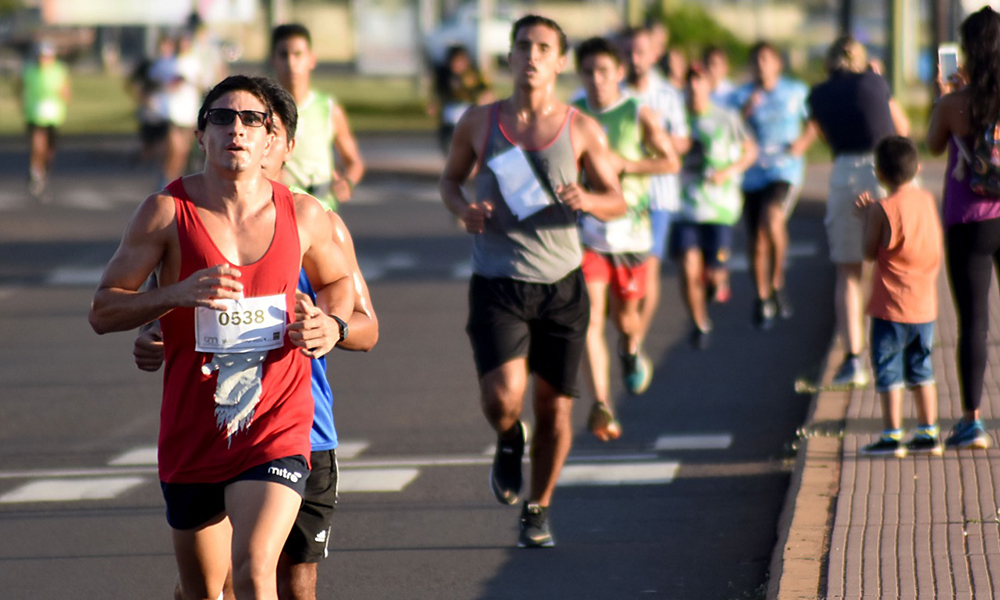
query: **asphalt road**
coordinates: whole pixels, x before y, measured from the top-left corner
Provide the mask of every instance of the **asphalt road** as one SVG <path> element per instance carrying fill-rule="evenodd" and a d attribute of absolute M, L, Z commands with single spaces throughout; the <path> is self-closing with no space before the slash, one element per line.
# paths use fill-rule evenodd
<path fill-rule="evenodd" d="M 437 199 L 434 170 L 441 162 L 431 136 L 407 135 L 361 139 L 374 170 L 342 213 L 351 229 L 381 323 L 381 342 L 370 354 L 335 353 L 330 368 L 342 445 L 343 487 L 328 560 L 320 564 L 320 598 L 385 599 L 639 598 L 738 599 L 761 597 L 790 469 L 790 446 L 808 403 L 792 391 L 795 377 L 814 374 L 827 346 L 832 322 L 832 270 L 826 259 L 819 191 L 826 184 L 821 170 L 812 169 L 807 194 L 790 223 L 793 247 L 788 286 L 797 314 L 765 334 L 750 328 L 751 288 L 742 251 L 734 261 L 734 297 L 728 304 L 711 309 L 717 329 L 710 350 L 698 353 L 687 345 L 688 326 L 672 266 L 664 270 L 664 300 L 646 348 L 657 364 L 653 385 L 643 398 L 625 398 L 614 365 L 613 382 L 625 434 L 619 441 L 602 444 L 585 432 L 586 402 L 579 402 L 574 419 L 577 430 L 571 466 L 555 497 L 551 517 L 557 548 L 531 552 L 515 548 L 518 509 L 496 504 L 487 483 L 493 434 L 478 409 L 476 379 L 464 329 L 470 238 L 458 230 Z M 65 140 L 46 203 L 31 201 L 25 192 L 26 152 L 21 140 L 0 140 L 0 598 L 10 600 L 167 598 L 176 572 L 154 465 L 160 378 L 137 371 L 131 362 L 131 334 L 94 335 L 85 318 L 99 272 L 114 251 L 130 213 L 157 180 L 152 168 L 130 164 L 131 139 Z"/>

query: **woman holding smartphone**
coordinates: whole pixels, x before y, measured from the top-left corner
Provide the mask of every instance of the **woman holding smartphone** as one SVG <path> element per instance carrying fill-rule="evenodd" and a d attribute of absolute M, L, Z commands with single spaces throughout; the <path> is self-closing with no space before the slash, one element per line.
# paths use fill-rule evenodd
<path fill-rule="evenodd" d="M 962 49 L 965 59 L 964 67 L 951 81 L 942 77 L 939 82 L 943 96 L 933 109 L 927 137 L 927 146 L 936 156 L 948 150 L 948 163 L 944 193 L 944 219 L 948 275 L 959 316 L 958 361 L 963 417 L 945 441 L 946 447 L 961 448 L 987 448 L 992 441 L 978 417 L 987 359 L 988 303 L 993 267 L 1000 267 L 1000 198 L 976 194 L 970 187 L 971 167 L 956 168 L 973 147 L 977 136 L 985 134 L 1000 118 L 1000 15 L 987 6 L 968 17 L 961 25 Z"/>

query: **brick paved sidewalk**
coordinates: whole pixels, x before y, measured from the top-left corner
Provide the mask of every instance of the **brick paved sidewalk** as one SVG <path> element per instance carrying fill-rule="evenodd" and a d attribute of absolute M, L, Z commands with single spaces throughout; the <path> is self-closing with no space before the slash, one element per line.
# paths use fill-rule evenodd
<path fill-rule="evenodd" d="M 882 429 L 880 405 L 873 388 L 850 391 L 822 391 L 813 400 L 779 529 L 779 538 L 772 562 L 768 599 L 793 599 L 1000 598 L 1000 447 L 1000 363 L 996 346 L 1000 340 L 1000 294 L 995 283 L 991 292 L 989 354 L 981 416 L 995 443 L 988 451 L 946 451 L 943 457 L 871 458 L 858 455 L 861 447 L 877 438 Z M 934 359 L 939 398 L 939 422 L 944 437 L 962 414 L 956 366 L 957 317 L 944 269 L 938 283 L 940 305 Z M 930 164 L 925 174 L 927 189 L 941 190 L 942 165 Z M 823 381 L 829 381 L 844 354 L 836 345 L 830 351 Z M 917 420 L 911 394 L 904 398 L 904 426 L 910 433 Z"/>
<path fill-rule="evenodd" d="M 995 445 L 987 451 L 946 451 L 943 457 L 871 458 L 858 455 L 861 447 L 877 438 L 882 428 L 878 394 L 871 387 L 850 393 L 844 432 L 840 486 L 830 542 L 826 592 L 828 599 L 891 598 L 996 598 L 1000 584 L 1000 451 Z M 939 282 L 940 307 L 933 364 L 938 386 L 942 435 L 962 416 L 956 362 L 957 314 L 943 273 Z M 1000 426 L 1000 366 L 994 351 L 998 338 L 990 335 L 991 350 L 982 405 L 982 417 L 995 440 Z M 908 430 L 917 424 L 913 401 L 908 393 L 904 403 L 904 424 Z M 991 323 L 1000 323 L 1000 296 L 994 288 L 991 298 Z"/>

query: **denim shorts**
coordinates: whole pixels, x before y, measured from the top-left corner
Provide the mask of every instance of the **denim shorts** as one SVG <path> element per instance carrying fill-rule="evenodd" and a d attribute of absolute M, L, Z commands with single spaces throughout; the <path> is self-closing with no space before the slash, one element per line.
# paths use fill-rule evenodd
<path fill-rule="evenodd" d="M 875 387 L 877 392 L 885 392 L 905 386 L 909 388 L 934 383 L 932 355 L 934 323 L 906 324 L 871 318 L 870 341 L 871 361 L 875 376 Z"/>
<path fill-rule="evenodd" d="M 650 210 L 650 221 L 652 233 L 653 243 L 650 254 L 658 259 L 662 262 L 666 254 L 671 227 L 676 215 L 675 211 L 655 210 Z"/>

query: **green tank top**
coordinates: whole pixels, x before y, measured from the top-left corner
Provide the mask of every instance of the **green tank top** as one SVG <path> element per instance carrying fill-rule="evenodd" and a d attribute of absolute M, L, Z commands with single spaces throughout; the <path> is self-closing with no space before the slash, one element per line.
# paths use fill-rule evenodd
<path fill-rule="evenodd" d="M 22 75 L 23 89 L 22 97 L 25 119 L 28 123 L 38 126 L 51 127 L 57 127 L 63 124 L 66 118 L 66 103 L 63 98 L 62 92 L 68 80 L 68 72 L 66 66 L 60 62 L 55 62 L 43 67 L 35 62 L 26 66 Z"/>
<path fill-rule="evenodd" d="M 598 251 L 608 253 L 646 253 L 652 246 L 652 237 L 649 218 L 649 177 L 644 175 L 627 174 L 620 176 L 620 185 L 629 211 L 624 217 L 608 222 L 602 222 L 586 214 L 581 221 L 581 239 L 584 245 Z M 616 104 L 603 110 L 596 110 L 589 107 L 585 97 L 573 102 L 582 110 L 596 119 L 605 132 L 611 150 L 626 159 L 636 161 L 645 157 L 641 125 L 639 121 L 640 102 L 635 97 L 625 97 Z"/>
<path fill-rule="evenodd" d="M 337 210 L 337 200 L 330 189 L 330 184 L 333 178 L 334 160 L 332 143 L 336 133 L 332 123 L 332 116 L 336 101 L 332 96 L 312 90 L 307 99 L 298 106 L 298 120 L 295 138 L 295 149 L 290 160 L 286 163 L 284 168 L 286 185 L 299 187 L 315 197 L 329 210 Z"/>

